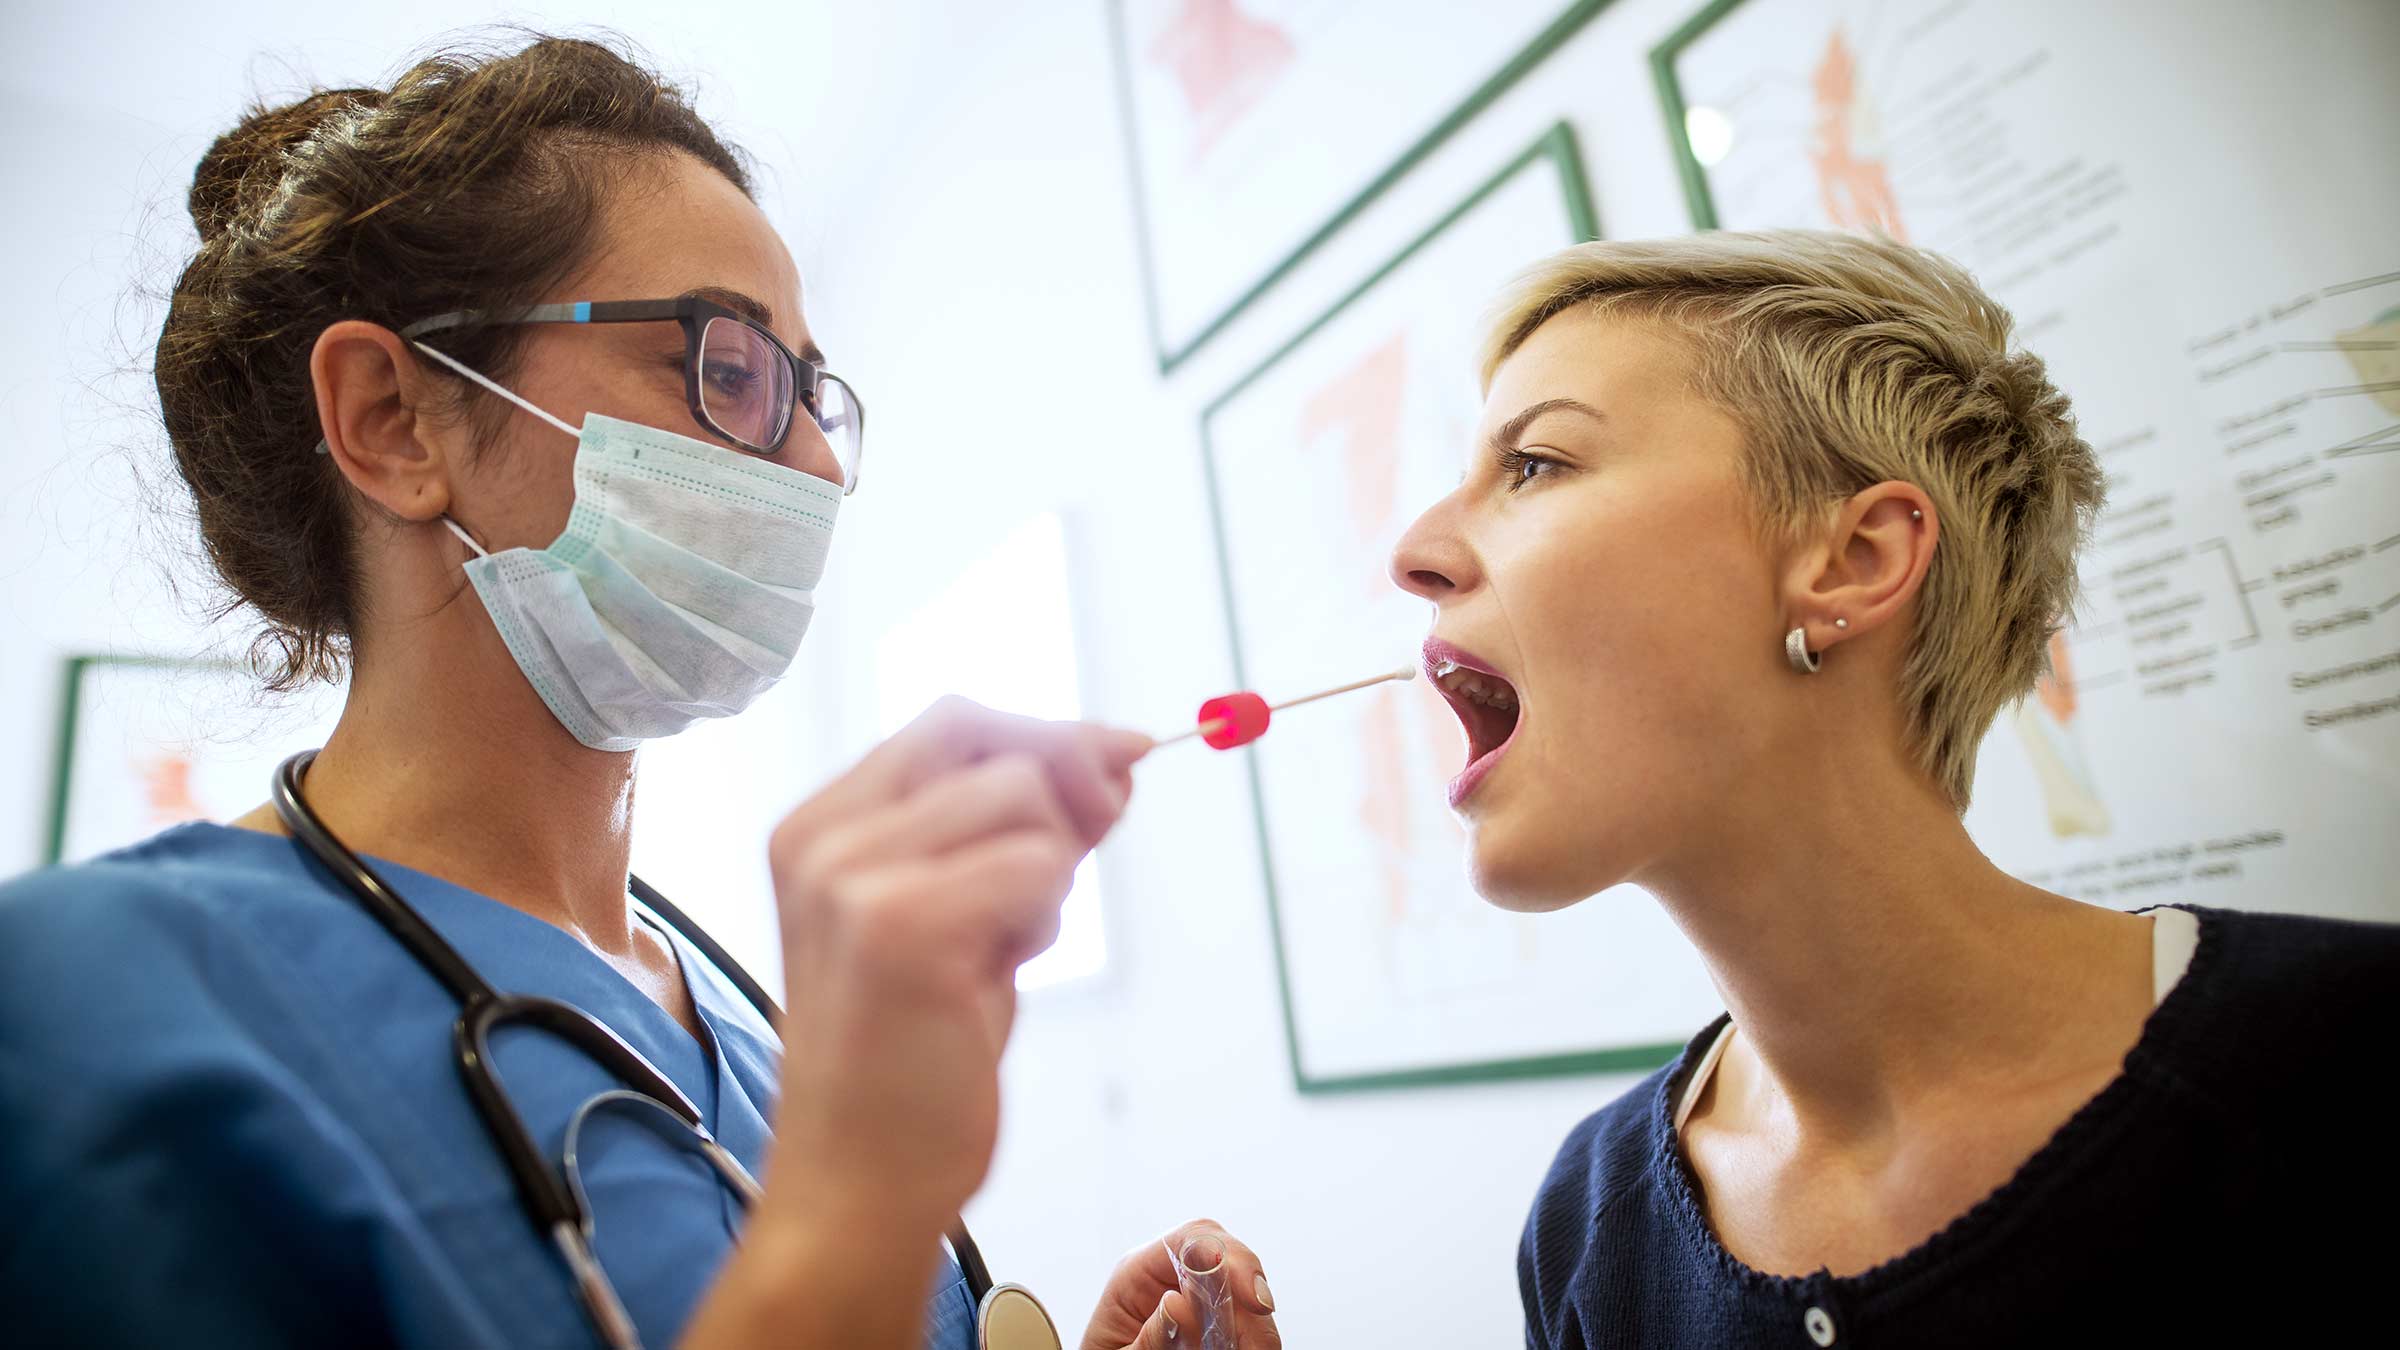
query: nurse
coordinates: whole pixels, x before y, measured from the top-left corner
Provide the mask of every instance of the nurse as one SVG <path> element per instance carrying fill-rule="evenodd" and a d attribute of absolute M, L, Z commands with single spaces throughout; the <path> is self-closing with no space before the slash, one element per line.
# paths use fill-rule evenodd
<path fill-rule="evenodd" d="M 860 478 L 864 410 L 810 335 L 794 263 L 751 197 L 746 167 L 672 88 L 600 44 L 543 39 L 510 53 L 434 56 L 383 88 L 336 89 L 253 114 L 209 149 L 189 192 L 201 245 L 176 283 L 155 359 L 163 416 L 209 557 L 236 602 L 264 624 L 257 652 L 275 688 L 348 675 L 345 714 L 299 785 L 308 806 L 493 986 L 579 1007 L 658 1067 L 765 1192 L 746 1208 L 686 1139 L 626 1114 L 593 1115 L 574 1144 L 597 1267 L 644 1345 L 969 1348 L 975 1307 L 940 1237 L 989 1167 L 1016 965 L 1050 941 L 1074 866 L 1119 818 L 1146 738 L 1092 726 L 1039 724 L 945 703 L 788 815 L 768 842 L 791 1004 L 772 1028 L 717 964 L 627 894 L 637 746 L 744 707 L 782 675 L 803 636 L 838 505 Z M 462 1084 L 449 1032 L 460 1005 L 264 807 L 232 823 L 184 825 L 117 854 L 0 886 L 0 1277 L 15 1345 L 592 1345 L 588 1290 L 527 1213 Z M 503 1029 L 491 1056 L 530 1135 L 559 1162 L 571 1114 L 619 1081 L 552 1035 Z M 1192 1316 L 1155 1241 L 1112 1277 L 1085 1347 L 1160 1346 Z M 1248 1345 L 1275 1344 L 1267 1291 L 1250 1252 L 1227 1244 Z"/>

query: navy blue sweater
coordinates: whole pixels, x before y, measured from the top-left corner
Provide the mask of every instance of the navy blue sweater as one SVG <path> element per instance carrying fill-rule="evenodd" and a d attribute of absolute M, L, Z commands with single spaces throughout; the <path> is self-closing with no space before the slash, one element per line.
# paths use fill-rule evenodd
<path fill-rule="evenodd" d="M 2390 1317 L 2400 1250 L 2400 1134 L 2392 1112 L 2400 1066 L 2400 927 L 2199 909 L 2200 939 L 2187 973 L 2149 1018 L 2119 1077 L 2079 1110 L 2007 1183 L 1918 1247 L 1857 1276 L 1772 1277 L 1743 1265 L 1714 1238 L 1671 1124 L 1682 1082 L 1724 1019 L 1696 1036 L 1679 1059 L 1573 1130 L 1534 1201 L 1518 1258 L 1529 1348 L 1571 1350 L 1581 1347 L 2187 1345 L 2395 1344 Z"/>

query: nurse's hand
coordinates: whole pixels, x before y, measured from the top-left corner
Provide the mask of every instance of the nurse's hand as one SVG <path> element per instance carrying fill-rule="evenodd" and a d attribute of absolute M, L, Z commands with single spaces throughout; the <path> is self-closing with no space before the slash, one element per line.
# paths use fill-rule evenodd
<path fill-rule="evenodd" d="M 1236 1344 L 1243 1350 L 1279 1350 L 1283 1343 L 1272 1316 L 1273 1302 L 1257 1254 L 1212 1221 L 1198 1219 L 1130 1252 L 1114 1269 L 1081 1342 L 1082 1350 L 1178 1350 L 1195 1345 L 1197 1311 L 1180 1289 L 1169 1253 L 1200 1234 L 1212 1235 L 1222 1243 Z M 1170 1322 L 1176 1330 L 1170 1340 Z"/>
<path fill-rule="evenodd" d="M 1087 725 L 1037 722 L 946 698 L 794 812 L 775 831 L 769 852 L 782 922 L 789 1003 L 776 1161 L 818 1173 L 824 1185 L 860 1188 L 876 1209 L 948 1221 L 979 1186 L 988 1169 L 997 1127 L 997 1064 L 1013 1021 L 1016 967 L 1052 944 L 1076 865 L 1119 818 L 1131 793 L 1131 766 L 1151 747 L 1149 737 Z"/>
<path fill-rule="evenodd" d="M 1075 867 L 1120 817 L 1131 792 L 1131 767 L 1153 743 L 1138 733 L 1009 717 L 952 698 L 941 702 L 791 814 L 774 832 L 769 852 L 781 920 L 788 997 L 781 1097 L 763 1197 L 722 1285 L 779 1293 L 792 1310 L 877 1309 L 878 1322 L 823 1329 L 815 1342 L 730 1290 L 702 1311 L 733 1333 L 739 1311 L 780 1327 L 779 1344 L 913 1344 L 938 1256 L 938 1237 L 986 1176 L 997 1135 L 999 1059 L 1014 1016 L 1016 967 L 1052 943 Z"/>

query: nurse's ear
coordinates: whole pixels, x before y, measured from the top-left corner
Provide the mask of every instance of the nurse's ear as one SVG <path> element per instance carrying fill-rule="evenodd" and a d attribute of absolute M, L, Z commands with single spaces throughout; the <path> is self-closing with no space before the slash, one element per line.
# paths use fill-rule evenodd
<path fill-rule="evenodd" d="M 342 320 L 322 331 L 310 355 L 310 371 L 326 450 L 355 489 L 396 518 L 429 523 L 449 511 L 453 455 L 465 449 L 466 426 L 425 414 L 439 405 L 443 392 L 403 338 L 385 326 L 362 320 Z"/>

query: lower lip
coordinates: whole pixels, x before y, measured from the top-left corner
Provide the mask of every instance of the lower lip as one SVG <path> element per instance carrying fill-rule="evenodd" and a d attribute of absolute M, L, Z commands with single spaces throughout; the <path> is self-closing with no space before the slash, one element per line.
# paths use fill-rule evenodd
<path fill-rule="evenodd" d="M 1488 775 L 1522 730 L 1524 712 L 1520 709 L 1519 719 L 1506 740 L 1471 763 L 1447 785 L 1448 805 L 1455 811 L 1462 805 Z"/>

